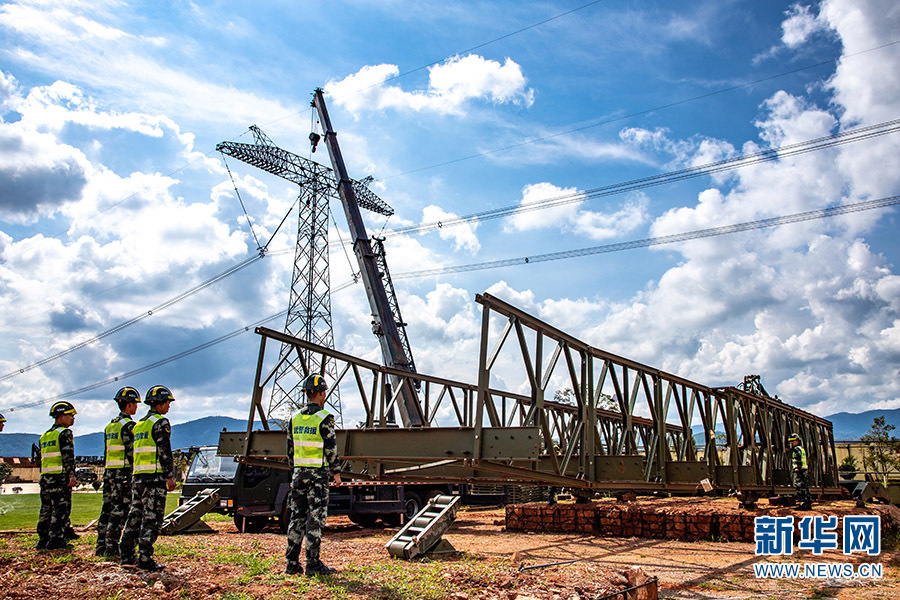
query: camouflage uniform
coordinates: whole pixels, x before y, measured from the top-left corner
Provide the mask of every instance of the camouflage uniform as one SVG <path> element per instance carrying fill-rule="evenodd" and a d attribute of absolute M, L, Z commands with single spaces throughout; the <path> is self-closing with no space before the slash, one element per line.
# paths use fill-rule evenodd
<path fill-rule="evenodd" d="M 121 468 L 111 468 L 107 464 L 103 477 L 103 502 L 100 516 L 97 525 L 97 533 L 96 551 L 98 555 L 114 556 L 118 555 L 120 537 L 129 511 L 132 498 L 133 429 L 135 423 L 128 413 L 121 411 L 112 421 L 112 423 L 122 422 L 121 437 L 121 444 L 124 445 L 125 466 Z M 109 440 L 104 438 L 104 456 L 107 456 L 107 447 Z"/>
<path fill-rule="evenodd" d="M 811 509 L 812 499 L 809 490 L 808 473 L 808 469 L 805 463 L 806 461 L 805 450 L 799 445 L 792 447 L 793 483 L 796 490 L 801 509 Z"/>
<path fill-rule="evenodd" d="M 153 473 L 139 473 L 136 468 L 133 477 L 133 491 L 130 508 L 119 547 L 122 563 L 148 563 L 152 562 L 153 546 L 158 536 L 165 513 L 166 490 L 166 479 L 174 477 L 174 467 L 170 441 L 171 431 L 169 421 L 153 409 L 141 421 L 156 415 L 160 419 L 153 425 L 151 434 L 156 444 L 159 470 Z M 135 554 L 135 545 L 139 548 L 137 558 Z M 135 434 L 135 446 L 139 443 Z"/>
<path fill-rule="evenodd" d="M 316 570 L 321 564 L 319 557 L 322 529 L 326 522 L 330 480 L 332 476 L 340 470 L 336 440 L 335 424 L 333 416 L 329 416 L 319 424 L 319 433 L 323 439 L 325 465 L 317 468 L 293 467 L 290 497 L 291 520 L 288 527 L 286 556 L 288 571 L 299 572 L 299 561 L 302 543 L 305 537 L 306 549 L 306 565 L 307 573 Z M 323 409 L 317 403 L 309 402 L 299 414 L 313 415 Z M 294 450 L 292 432 L 288 430 L 288 456 L 293 458 Z"/>
<path fill-rule="evenodd" d="M 75 477 L 75 462 L 73 434 L 71 430 L 60 425 L 52 428 L 47 433 L 57 428 L 63 428 L 58 437 L 59 450 L 62 459 L 63 473 L 41 474 L 40 479 L 40 492 L 41 506 L 36 529 L 39 537 L 38 549 L 49 549 L 66 547 L 66 530 L 68 526 L 71 509 L 71 489 L 68 484 L 71 478 Z M 47 452 L 46 448 L 40 448 L 38 457 L 40 465 L 44 461 L 40 459 L 40 451 Z"/>

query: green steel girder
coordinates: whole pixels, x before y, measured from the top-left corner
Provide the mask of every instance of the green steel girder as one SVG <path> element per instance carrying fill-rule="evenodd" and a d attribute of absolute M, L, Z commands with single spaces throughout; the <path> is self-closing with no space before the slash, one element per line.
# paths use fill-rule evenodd
<path fill-rule="evenodd" d="M 517 482 L 599 490 L 695 492 L 704 478 L 717 488 L 752 491 L 757 494 L 791 493 L 787 434 L 797 432 L 809 454 L 811 491 L 815 494 L 839 494 L 831 423 L 773 398 L 758 396 L 733 387 L 708 387 L 593 347 L 485 293 L 476 299 L 483 307 L 482 332 L 477 385 L 386 367 L 260 327 L 262 343 L 247 433 L 222 434 L 221 449 L 246 461 L 268 460 L 285 465 L 285 432 L 253 431 L 253 418 L 267 419 L 257 399 L 270 378 L 262 366 L 267 342 L 289 345 L 336 363 L 344 401 L 358 400 L 366 412 L 364 428 L 339 431 L 339 446 L 347 477 L 401 481 Z M 424 428 L 387 428 L 385 415 L 392 402 L 390 380 L 413 385 L 413 378 L 421 382 L 420 394 L 425 418 Z M 506 345 L 516 346 L 507 352 L 523 363 L 524 382 L 530 393 L 517 393 L 488 386 Z M 574 405 L 547 399 L 548 385 L 563 378 L 574 391 Z M 614 398 L 615 410 L 597 407 L 602 394 Z M 497 335 L 491 336 L 492 320 L 504 322 Z M 699 420 L 701 431 L 694 435 L 692 425 Z M 439 414 L 450 424 L 436 422 Z"/>

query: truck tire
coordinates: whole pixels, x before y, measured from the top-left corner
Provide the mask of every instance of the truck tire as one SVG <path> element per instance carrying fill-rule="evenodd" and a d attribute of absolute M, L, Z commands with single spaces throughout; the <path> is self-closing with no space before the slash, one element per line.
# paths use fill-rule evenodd
<path fill-rule="evenodd" d="M 261 532 L 266 526 L 268 522 L 268 517 L 246 517 L 235 514 L 233 520 L 235 526 L 239 532 L 256 534 Z"/>
<path fill-rule="evenodd" d="M 422 507 L 422 501 L 419 495 L 414 492 L 404 492 L 404 513 L 391 513 L 382 516 L 382 521 L 387 525 L 393 527 L 397 527 L 408 521 L 420 511 Z"/>

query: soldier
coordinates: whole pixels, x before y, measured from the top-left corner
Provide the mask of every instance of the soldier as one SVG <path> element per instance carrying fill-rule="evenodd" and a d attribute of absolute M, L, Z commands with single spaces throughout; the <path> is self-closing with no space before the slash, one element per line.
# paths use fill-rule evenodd
<path fill-rule="evenodd" d="M 307 403 L 291 421 L 291 428 L 288 434 L 288 456 L 293 465 L 290 499 L 291 520 L 288 527 L 286 556 L 287 564 L 285 572 L 290 575 L 305 573 L 299 562 L 302 541 L 305 537 L 306 566 L 305 571 L 307 575 L 335 573 L 334 569 L 327 566 L 319 560 L 320 550 L 321 530 L 326 522 L 330 480 L 333 473 L 334 484 L 340 484 L 340 478 L 334 418 L 324 408 L 327 386 L 323 376 L 311 374 L 301 385 L 307 396 Z"/>
<path fill-rule="evenodd" d="M 52 405 L 49 415 L 55 419 L 54 426 L 42 435 L 39 442 L 40 486 L 41 507 L 37 523 L 38 549 L 73 549 L 65 537 L 71 510 L 71 489 L 76 486 L 74 444 L 72 431 L 68 428 L 73 425 L 77 412 L 72 404 L 66 401 L 58 401 Z"/>
<path fill-rule="evenodd" d="M 132 417 L 136 412 L 140 401 L 139 391 L 132 387 L 123 387 L 116 394 L 114 398 L 118 405 L 120 413 L 105 427 L 104 448 L 105 466 L 103 478 L 103 504 L 97 526 L 96 556 L 117 560 L 119 553 L 119 542 L 124 524 L 129 512 L 132 495 L 133 431 L 135 423 Z"/>
<path fill-rule="evenodd" d="M 130 509 L 120 544 L 120 565 L 135 565 L 142 570 L 159 571 L 165 567 L 153 561 L 153 546 L 158 536 L 165 510 L 166 493 L 175 490 L 174 466 L 171 448 L 171 429 L 168 420 L 162 416 L 168 413 L 171 402 L 175 400 L 169 389 L 163 386 L 153 386 L 145 396 L 144 403 L 151 407 L 147 415 L 134 425 L 133 492 Z M 138 557 L 134 554 L 138 545 Z"/>
<path fill-rule="evenodd" d="M 805 449 L 801 445 L 801 441 L 798 434 L 794 433 L 789 436 L 788 440 L 791 447 L 791 458 L 793 473 L 793 483 L 796 490 L 800 503 L 799 508 L 802 510 L 810 510 L 812 507 L 812 500 L 809 490 L 807 457 Z"/>

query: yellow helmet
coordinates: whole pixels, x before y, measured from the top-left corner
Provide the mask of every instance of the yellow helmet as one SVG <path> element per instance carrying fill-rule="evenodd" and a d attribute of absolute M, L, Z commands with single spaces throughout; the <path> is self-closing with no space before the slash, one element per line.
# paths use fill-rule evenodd
<path fill-rule="evenodd" d="M 52 406 L 48 414 L 52 417 L 57 417 L 68 414 L 74 415 L 78 413 L 77 412 L 74 406 L 70 403 L 66 401 L 58 401 L 52 405 Z"/>

